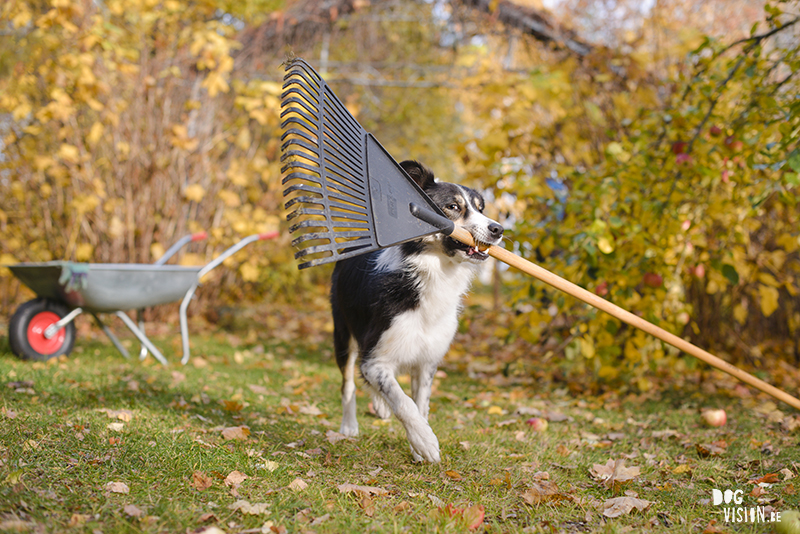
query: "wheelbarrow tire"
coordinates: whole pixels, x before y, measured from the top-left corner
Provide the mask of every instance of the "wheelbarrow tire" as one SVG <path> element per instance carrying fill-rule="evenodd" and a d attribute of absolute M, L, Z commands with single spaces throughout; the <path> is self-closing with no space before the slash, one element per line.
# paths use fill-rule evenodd
<path fill-rule="evenodd" d="M 72 351 L 77 333 L 73 321 L 64 327 L 51 339 L 45 338 L 44 331 L 47 327 L 67 315 L 69 311 L 65 306 L 44 298 L 38 298 L 27 302 L 19 307 L 9 321 L 9 342 L 12 352 L 21 359 L 28 360 L 45 361 L 63 355 L 67 355 Z"/>

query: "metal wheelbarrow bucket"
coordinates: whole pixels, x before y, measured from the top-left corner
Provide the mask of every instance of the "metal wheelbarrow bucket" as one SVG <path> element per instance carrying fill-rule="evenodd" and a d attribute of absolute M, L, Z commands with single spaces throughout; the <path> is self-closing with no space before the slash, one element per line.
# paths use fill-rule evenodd
<path fill-rule="evenodd" d="M 203 276 L 218 266 L 226 259 L 254 241 L 275 238 L 278 232 L 247 236 L 205 266 L 188 266 L 164 265 L 178 250 L 190 242 L 207 238 L 205 232 L 184 236 L 153 264 L 110 264 L 57 261 L 38 263 L 21 263 L 7 266 L 13 274 L 36 294 L 37 298 L 22 304 L 9 320 L 9 342 L 12 352 L 22 359 L 44 360 L 71 353 L 75 340 L 74 319 L 83 312 L 90 313 L 118 350 L 128 358 L 128 351 L 97 315 L 103 313 L 112 313 L 119 317 L 142 344 L 140 359 L 146 357 L 148 351 L 165 366 L 167 361 L 144 333 L 144 325 L 139 312 L 139 326 L 124 312 L 135 309 L 140 312 L 145 308 L 182 300 L 180 308 L 180 321 L 183 353 L 181 363 L 187 364 L 190 354 L 186 310 Z"/>

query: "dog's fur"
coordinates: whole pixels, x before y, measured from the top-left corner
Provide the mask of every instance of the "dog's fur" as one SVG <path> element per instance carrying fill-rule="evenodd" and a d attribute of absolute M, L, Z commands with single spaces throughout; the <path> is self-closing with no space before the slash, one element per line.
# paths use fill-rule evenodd
<path fill-rule="evenodd" d="M 372 395 L 374 409 L 380 418 L 389 418 L 393 412 L 405 428 L 415 461 L 439 462 L 440 458 L 438 441 L 427 421 L 431 388 L 435 373 L 455 334 L 461 301 L 486 254 L 442 234 L 434 235 L 338 262 L 332 276 L 331 302 L 334 325 L 334 343 L 336 359 L 343 376 L 342 395 L 343 418 L 340 432 L 348 436 L 358 435 L 355 393 L 355 367 L 359 366 L 363 378 Z M 468 230 L 479 244 L 497 244 L 502 240 L 503 226 L 483 215 L 484 200 L 479 193 L 469 188 L 449 183 L 436 183 L 432 172 L 415 161 L 404 161 L 401 166 L 452 221 Z M 410 373 L 413 400 L 404 393 L 396 378 L 399 373 Z"/>

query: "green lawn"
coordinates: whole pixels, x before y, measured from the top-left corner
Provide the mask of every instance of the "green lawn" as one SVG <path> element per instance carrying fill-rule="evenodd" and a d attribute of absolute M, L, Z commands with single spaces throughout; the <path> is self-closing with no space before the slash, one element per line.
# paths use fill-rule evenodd
<path fill-rule="evenodd" d="M 689 388 L 646 397 L 573 397 L 566 388 L 468 378 L 461 365 L 445 364 L 433 395 L 431 421 L 443 449 L 441 465 L 413 464 L 401 425 L 395 420 L 383 422 L 368 414 L 368 397 L 359 396 L 360 438 L 340 440 L 339 376 L 326 343 L 259 341 L 249 345 L 222 334 L 194 337 L 192 363 L 163 367 L 151 361 L 125 360 L 108 344 L 79 338 L 72 356 L 44 363 L 21 362 L 10 354 L 6 338 L 0 338 L 0 531 L 41 532 L 270 532 L 461 532 L 477 522 L 476 532 L 766 532 L 772 527 L 763 523 L 725 523 L 724 507 L 711 504 L 712 488 L 742 490 L 743 506 L 767 513 L 800 508 L 796 489 L 800 486 L 800 418 L 786 406 L 776 406 L 763 398 L 740 398 L 723 392 L 708 398 Z M 729 422 L 719 429 L 705 426 L 699 412 L 704 406 L 726 407 Z M 536 415 L 550 420 L 548 427 L 539 433 L 525 421 Z M 611 481 L 602 474 L 609 460 L 623 460 Z M 172 338 L 156 338 L 156 344 L 169 347 Z"/>

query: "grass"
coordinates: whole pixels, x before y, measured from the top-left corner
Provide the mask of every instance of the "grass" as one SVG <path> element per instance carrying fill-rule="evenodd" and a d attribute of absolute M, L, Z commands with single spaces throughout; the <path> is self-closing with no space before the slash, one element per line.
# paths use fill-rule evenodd
<path fill-rule="evenodd" d="M 445 365 L 433 396 L 431 423 L 441 443 L 443 461 L 438 465 L 414 465 L 401 427 L 396 420 L 382 422 L 367 413 L 368 398 L 359 396 L 360 438 L 335 441 L 340 415 L 338 392 L 340 379 L 328 345 L 307 340 L 291 344 L 270 339 L 245 344 L 224 334 L 194 337 L 192 364 L 163 367 L 151 361 L 125 360 L 108 344 L 80 339 L 72 356 L 48 362 L 23 362 L 10 355 L 6 339 L 0 337 L 0 530 L 28 532 L 197 532 L 217 528 L 225 532 L 462 532 L 470 521 L 452 509 L 481 505 L 486 514 L 477 532 L 765 532 L 772 527 L 761 523 L 725 523 L 722 507 L 710 503 L 712 488 L 743 490 L 743 506 L 767 507 L 766 512 L 798 509 L 800 418 L 783 413 L 763 398 L 740 398 L 723 392 L 709 398 L 689 389 L 642 397 L 573 397 L 568 390 L 471 378 L 455 364 Z M 608 487 L 590 473 L 594 465 L 620 459 L 641 470 L 627 482 Z M 611 518 L 603 517 L 604 503 L 611 498 L 628 496 L 650 501 L 648 508 Z M 698 414 L 702 406 L 725 406 L 730 420 L 723 428 L 708 428 Z M 545 432 L 536 432 L 525 421 L 538 412 L 551 421 Z M 340 491 L 340 484 L 379 487 L 385 494 Z M 757 478 L 776 473 L 759 497 L 751 496 Z M 230 506 L 242 500 L 256 507 L 250 513 Z M 719 447 L 706 456 L 698 446 L 714 443 Z M 128 493 L 112 492 L 114 482 L 124 483 Z"/>

